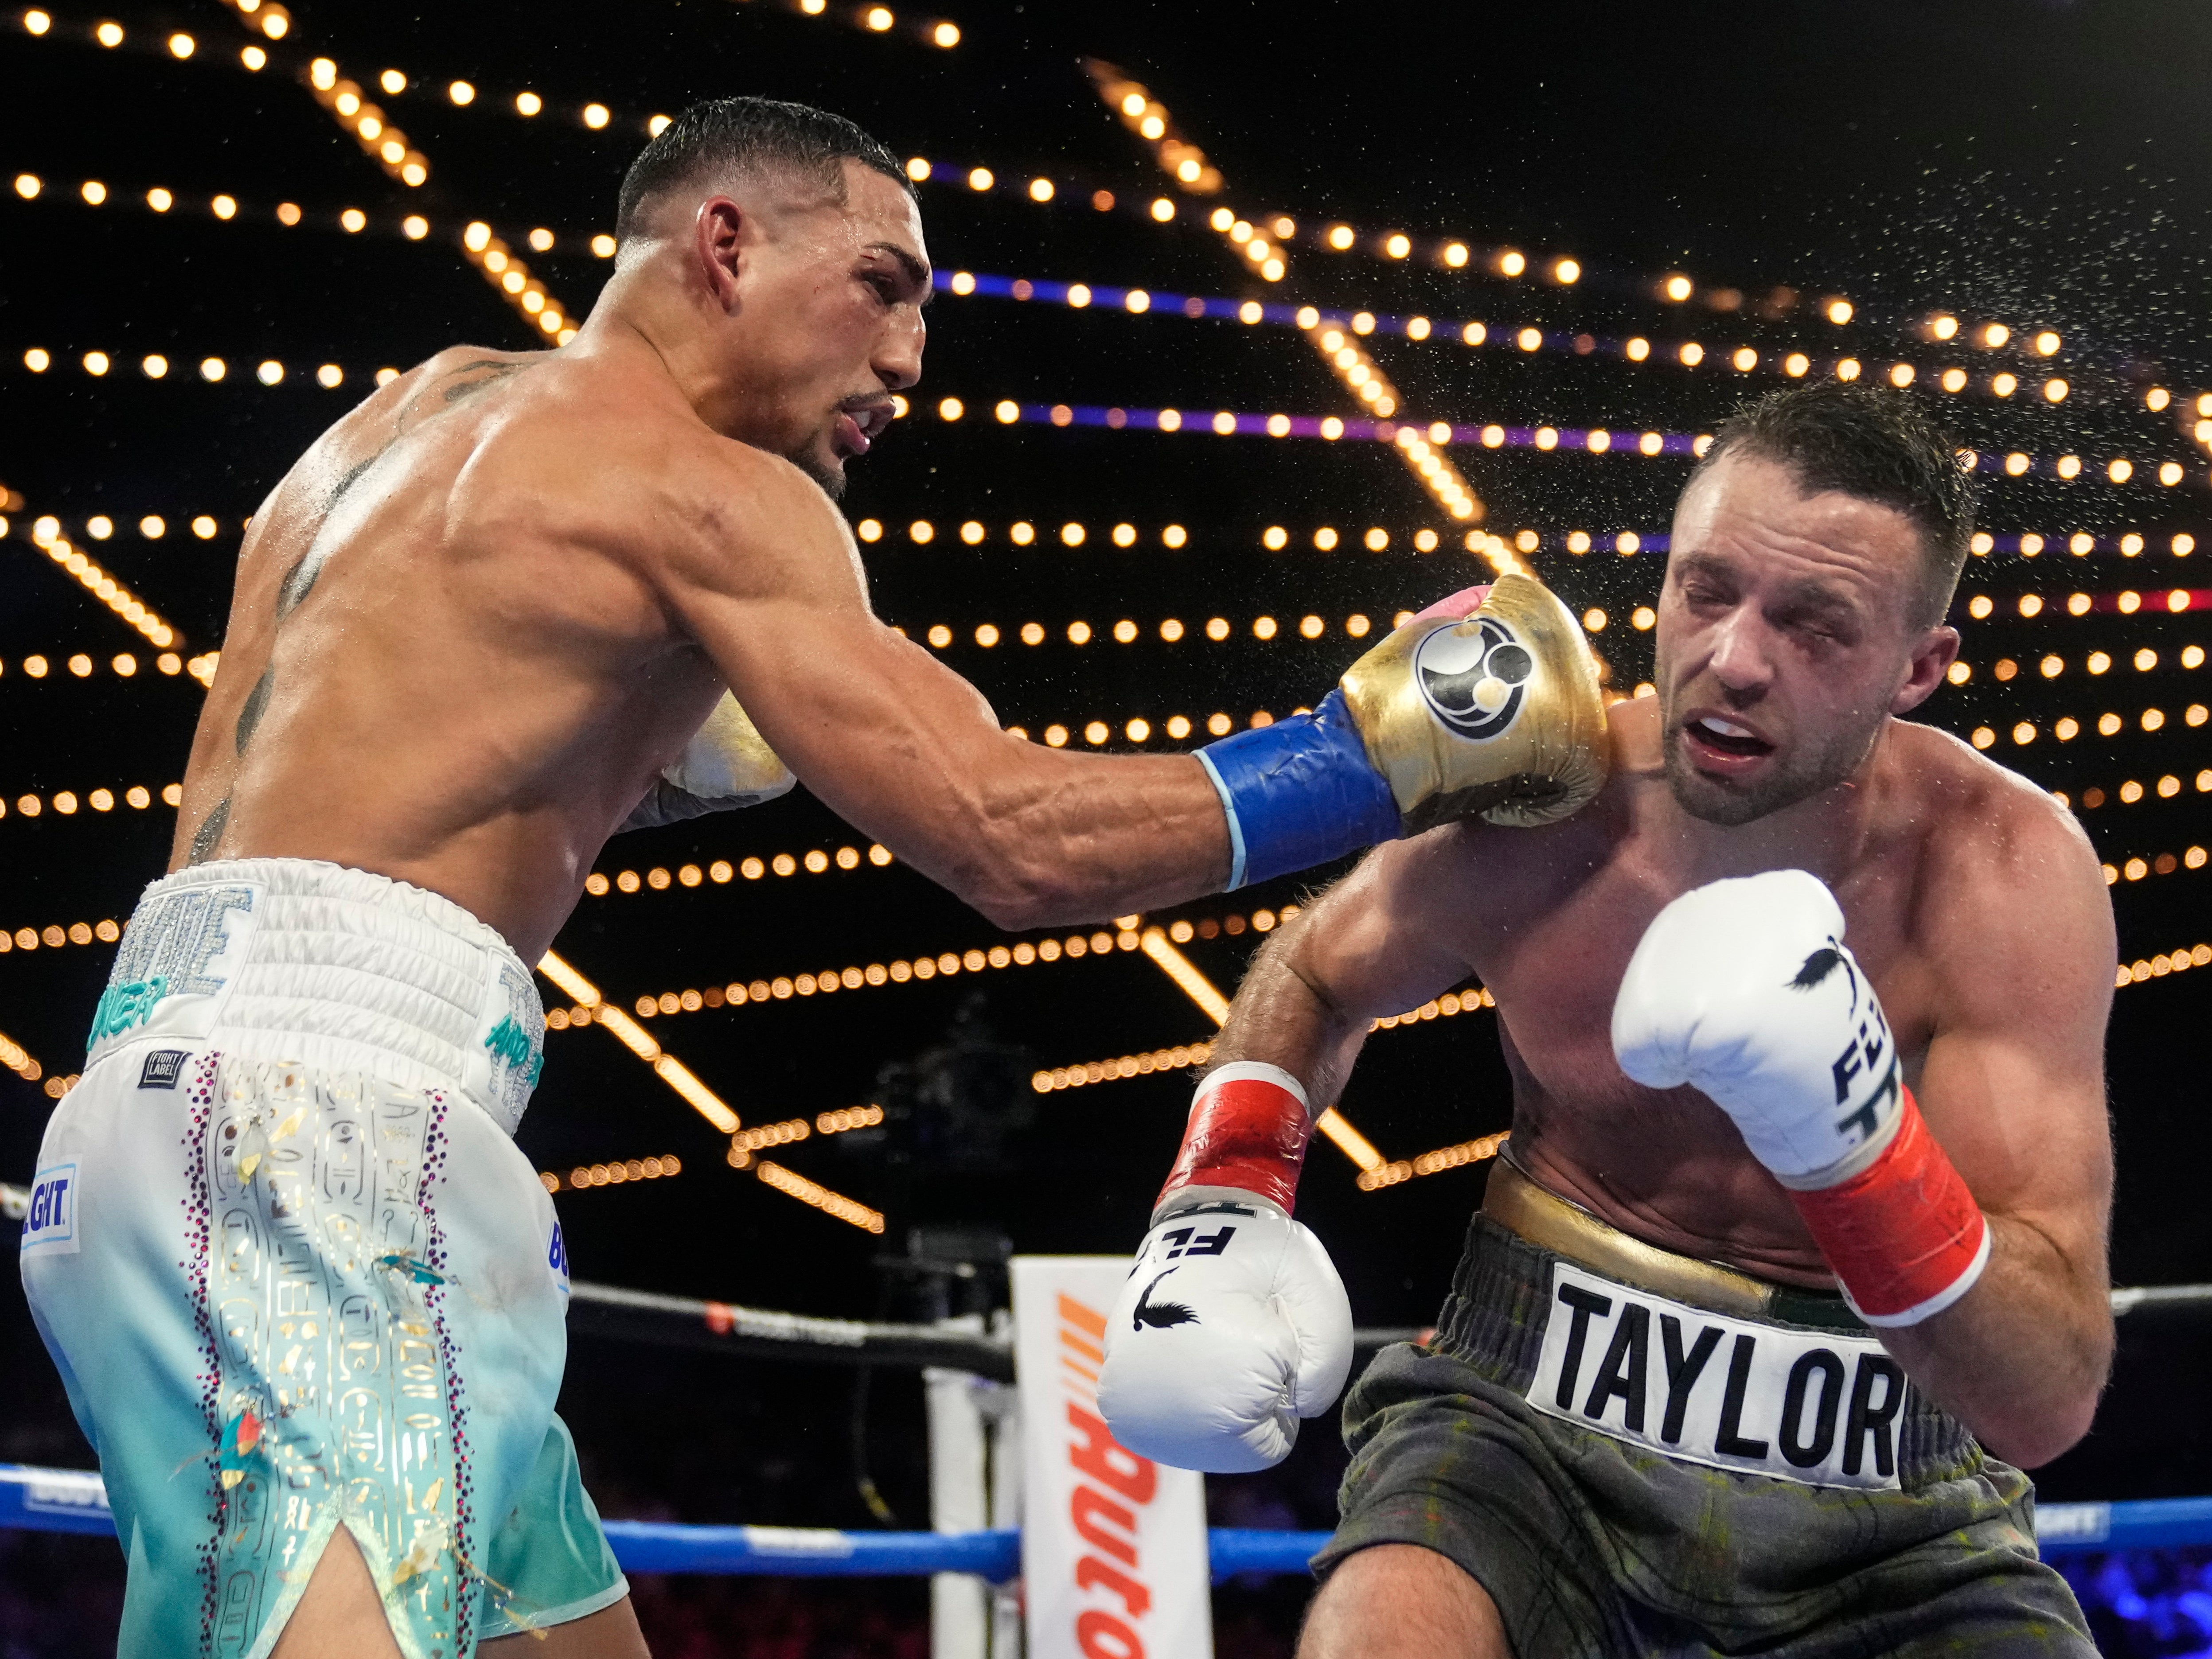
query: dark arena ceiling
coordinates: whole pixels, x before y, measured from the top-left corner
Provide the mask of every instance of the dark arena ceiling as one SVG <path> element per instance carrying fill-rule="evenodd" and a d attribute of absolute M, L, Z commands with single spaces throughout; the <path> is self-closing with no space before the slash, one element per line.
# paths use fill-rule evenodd
<path fill-rule="evenodd" d="M 1174 750 L 1315 702 L 1391 618 L 1522 559 L 1581 613 L 1620 692 L 1644 683 L 1670 508 L 1698 438 L 1741 400 L 1803 375 L 1910 380 L 1975 454 L 1984 529 L 1954 611 L 1968 667 L 1922 714 L 2068 799 L 2110 871 L 2124 964 L 2108 1052 L 2119 1172 L 2113 1277 L 2122 1285 L 2211 1280 L 2202 1055 L 2212 946 L 2212 444 L 2202 100 L 2212 22 L 2153 4 L 1205 6 L 685 0 L 545 7 L 60 0 L 0 16 L 0 1181 L 26 1177 L 138 889 L 166 864 L 179 780 L 245 521 L 303 447 L 390 369 L 453 343 L 548 344 L 592 304 L 618 183 L 654 117 L 704 96 L 758 92 L 836 109 L 912 158 L 938 282 L 925 379 L 847 495 L 879 611 L 975 683 L 1007 725 L 1079 748 Z M 1156 926 L 1224 993 L 1266 929 L 1330 871 L 1122 923 L 1006 936 L 799 793 L 771 805 L 612 842 L 556 952 L 755 1133 L 732 1141 L 611 1030 L 556 1029 L 520 1145 L 551 1177 L 580 1279 L 817 1313 L 917 1315 L 909 1281 L 880 1267 L 924 1225 L 992 1228 L 1024 1252 L 1126 1252 L 1175 1150 L 1208 1015 L 1140 945 Z M 564 1405 L 608 1513 L 830 1525 L 868 1523 L 853 1476 L 848 1377 L 578 1340 Z M 1471 984 L 1455 1005 L 1375 1036 L 1341 1109 L 1383 1161 L 1378 1177 L 1317 1141 L 1300 1212 L 1334 1249 L 1363 1324 L 1432 1318 L 1482 1182 L 1480 1161 L 1417 1158 L 1506 1128 L 1510 1103 L 1490 1011 Z M 2096 1434 L 2042 1477 L 2051 1498 L 2152 1496 L 2212 1490 L 2198 1322 L 2150 1314 L 2125 1327 L 2118 1380 Z M 0 1458 L 88 1462 L 10 1278 Z M 927 1510 L 912 1378 L 884 1375 L 870 1408 L 876 1480 L 908 1525 Z M 1328 1524 L 1334 1422 L 1243 1501 Z"/>

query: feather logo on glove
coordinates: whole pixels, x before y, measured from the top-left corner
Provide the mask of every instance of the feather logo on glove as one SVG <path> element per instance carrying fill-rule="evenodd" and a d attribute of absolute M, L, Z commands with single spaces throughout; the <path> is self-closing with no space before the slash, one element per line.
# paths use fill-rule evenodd
<path fill-rule="evenodd" d="M 1165 1278 L 1178 1270 L 1170 1267 L 1154 1278 L 1140 1294 L 1132 1317 L 1132 1330 L 1148 1327 L 1158 1329 L 1170 1328 L 1182 1324 L 1200 1322 L 1196 1312 L 1186 1304 L 1172 1302 L 1153 1302 L 1150 1299 L 1153 1291 Z"/>

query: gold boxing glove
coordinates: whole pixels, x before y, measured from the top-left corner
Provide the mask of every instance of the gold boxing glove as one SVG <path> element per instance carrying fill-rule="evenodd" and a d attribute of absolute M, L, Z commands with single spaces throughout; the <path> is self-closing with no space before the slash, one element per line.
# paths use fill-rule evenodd
<path fill-rule="evenodd" d="M 1596 664 L 1573 617 L 1534 578 L 1509 574 L 1490 587 L 1468 589 L 1421 613 L 1362 658 L 1312 711 L 1224 738 L 1195 751 L 1218 793 L 1228 823 L 1231 889 L 1333 860 L 1346 853 L 1477 812 L 1498 823 L 1527 827 L 1565 818 L 1596 796 L 1607 774 L 1609 734 Z"/>
<path fill-rule="evenodd" d="M 1577 619 L 1544 585 L 1526 574 L 1507 574 L 1485 590 L 1472 588 L 1455 600 L 1480 599 L 1470 611 L 1449 600 L 1399 628 L 1345 673 L 1340 685 L 1372 764 L 1387 780 L 1408 835 L 1474 813 L 1502 826 L 1532 827 L 1566 818 L 1597 796 L 1609 768 L 1609 731 L 1597 664 Z"/>
<path fill-rule="evenodd" d="M 620 829 L 624 830 L 659 826 L 710 813 L 755 805 L 782 795 L 794 787 L 796 780 L 759 732 L 731 692 L 726 690 L 702 726 Z"/>

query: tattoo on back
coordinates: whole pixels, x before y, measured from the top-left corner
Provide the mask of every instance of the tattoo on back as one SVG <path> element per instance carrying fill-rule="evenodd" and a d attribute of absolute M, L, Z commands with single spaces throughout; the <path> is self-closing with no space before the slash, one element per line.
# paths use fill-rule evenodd
<path fill-rule="evenodd" d="M 527 368 L 531 365 L 494 359 L 482 359 L 460 366 L 445 377 L 447 382 L 443 390 L 443 400 L 448 405 L 480 392 Z"/>
<path fill-rule="evenodd" d="M 234 727 L 234 745 L 236 752 L 242 755 L 264 714 L 273 690 L 274 669 L 273 665 L 267 668 L 249 693 Z"/>
<path fill-rule="evenodd" d="M 210 813 L 195 831 L 191 845 L 187 864 L 196 865 L 206 862 L 221 840 L 226 826 L 230 804 L 230 798 L 227 795 Z"/>

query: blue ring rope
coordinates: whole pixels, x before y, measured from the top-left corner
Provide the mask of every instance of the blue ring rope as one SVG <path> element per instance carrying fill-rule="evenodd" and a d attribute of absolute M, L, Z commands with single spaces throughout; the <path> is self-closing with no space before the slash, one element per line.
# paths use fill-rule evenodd
<path fill-rule="evenodd" d="M 630 1572 L 794 1577 L 879 1577 L 958 1572 L 1005 1583 L 1020 1571 L 1020 1533 L 1012 1528 L 957 1533 L 887 1532 L 609 1521 L 603 1527 L 620 1565 Z M 2104 1503 L 2048 1504 L 2037 1508 L 2038 1546 L 2045 1558 L 2108 1550 L 2212 1545 L 2212 1497 Z M 0 1528 L 113 1536 L 116 1528 L 97 1473 L 0 1463 Z M 1209 1534 L 1211 1570 L 1216 1581 L 1246 1574 L 1300 1576 L 1330 1535 L 1325 1532 L 1213 1528 Z"/>

